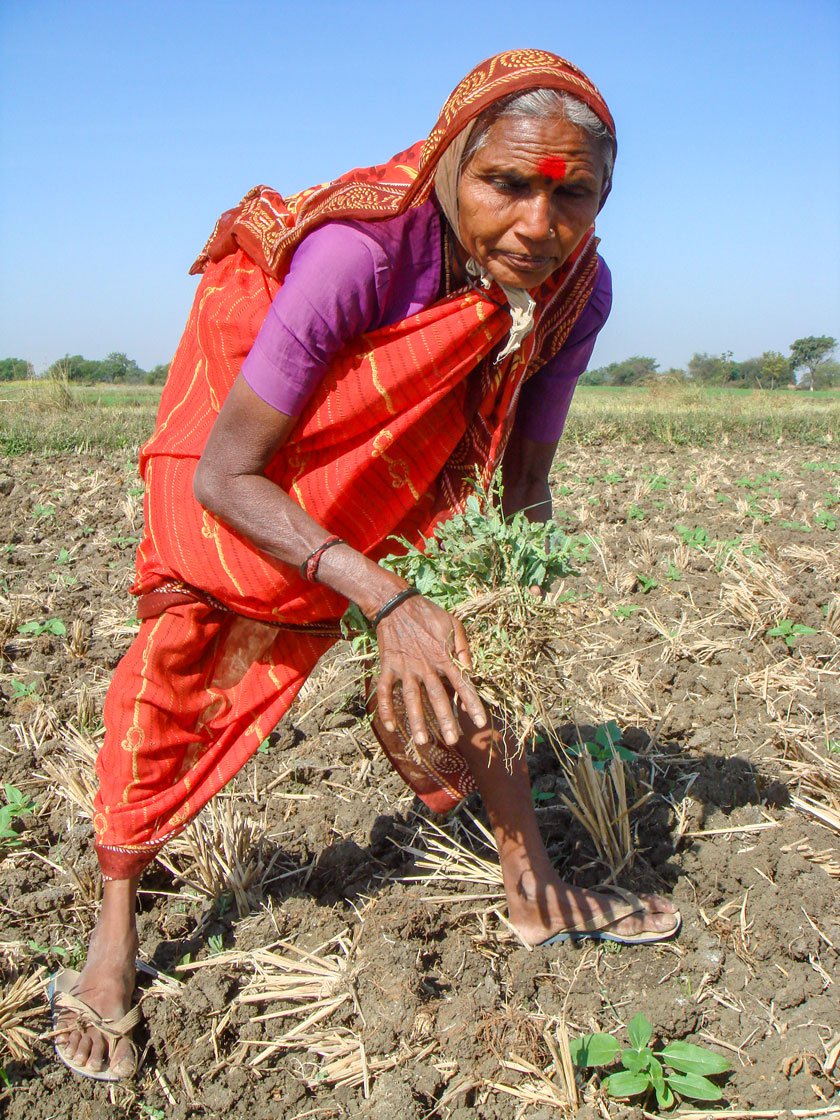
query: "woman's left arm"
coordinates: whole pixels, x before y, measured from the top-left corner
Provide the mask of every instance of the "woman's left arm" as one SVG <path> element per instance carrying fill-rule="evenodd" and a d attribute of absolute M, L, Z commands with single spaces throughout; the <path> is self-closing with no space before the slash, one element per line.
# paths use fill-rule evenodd
<path fill-rule="evenodd" d="M 504 456 L 502 466 L 503 498 L 502 502 L 504 514 L 509 517 L 521 509 L 532 522 L 546 522 L 552 519 L 552 501 L 549 483 L 549 473 L 559 440 L 547 443 L 538 442 L 525 436 L 514 425 Z"/>

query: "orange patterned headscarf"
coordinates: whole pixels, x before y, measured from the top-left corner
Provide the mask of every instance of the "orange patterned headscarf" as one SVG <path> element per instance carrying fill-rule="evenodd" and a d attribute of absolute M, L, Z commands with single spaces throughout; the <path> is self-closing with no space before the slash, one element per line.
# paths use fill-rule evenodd
<path fill-rule="evenodd" d="M 457 135 L 491 104 L 514 93 L 542 87 L 569 93 L 587 105 L 608 129 L 615 145 L 614 120 L 597 87 L 573 63 L 547 51 L 525 49 L 500 53 L 479 64 L 462 80 L 448 98 L 429 137 L 393 157 L 387 164 L 355 169 L 334 180 L 285 198 L 266 186 L 256 186 L 236 206 L 222 215 L 205 247 L 191 269 L 191 274 L 203 272 L 207 265 L 241 248 L 265 273 L 280 281 L 284 278 L 297 245 L 318 226 L 332 219 L 375 221 L 394 217 L 425 202 L 431 192 L 438 161 Z"/>

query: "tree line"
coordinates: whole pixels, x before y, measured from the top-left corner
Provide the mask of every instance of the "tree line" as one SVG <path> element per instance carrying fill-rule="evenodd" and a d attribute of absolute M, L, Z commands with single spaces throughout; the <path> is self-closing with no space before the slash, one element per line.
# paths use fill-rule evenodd
<path fill-rule="evenodd" d="M 830 336 L 810 336 L 793 341 L 788 357 L 776 351 L 766 351 L 761 356 L 737 362 L 730 351 L 717 356 L 695 352 L 685 369 L 660 370 L 658 362 L 652 357 L 635 356 L 584 373 L 580 379 L 580 385 L 601 386 L 625 386 L 677 381 L 713 387 L 773 389 L 796 387 L 810 390 L 840 388 L 840 363 L 832 357 L 838 341 Z M 168 373 L 169 364 L 160 364 L 147 371 L 123 353 L 114 352 L 101 360 L 86 359 L 79 355 L 67 355 L 51 364 L 44 376 L 82 384 L 101 382 L 120 384 L 163 384 Z M 33 365 L 23 358 L 0 359 L 0 381 L 28 379 L 35 376 Z"/>
<path fill-rule="evenodd" d="M 135 360 L 129 358 L 125 353 L 113 352 L 101 360 L 86 359 L 80 355 L 66 355 L 52 363 L 42 376 L 82 384 L 102 383 L 127 384 L 161 384 L 165 381 L 170 364 L 160 364 L 147 371 L 141 368 Z M 0 381 L 22 380 L 35 377 L 34 366 L 24 359 L 6 358 L 0 360 Z"/>
<path fill-rule="evenodd" d="M 810 336 L 793 341 L 787 356 L 775 351 L 766 351 L 762 355 L 737 362 L 730 351 L 717 356 L 706 353 L 695 353 L 684 370 L 674 368 L 662 371 L 654 358 L 635 356 L 584 373 L 580 379 L 580 385 L 611 386 L 643 385 L 665 381 L 683 382 L 713 387 L 775 389 L 795 387 L 808 390 L 840 388 L 840 363 L 832 357 L 838 341 L 830 336 Z"/>

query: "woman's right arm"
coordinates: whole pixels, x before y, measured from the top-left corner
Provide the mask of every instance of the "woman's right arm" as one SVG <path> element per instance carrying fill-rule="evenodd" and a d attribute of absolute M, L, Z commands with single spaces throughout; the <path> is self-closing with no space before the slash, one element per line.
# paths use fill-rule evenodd
<path fill-rule="evenodd" d="M 262 401 L 240 375 L 235 382 L 212 429 L 195 475 L 194 494 L 200 503 L 267 554 L 298 568 L 324 541 L 329 533 L 263 473 L 268 463 L 289 437 L 297 421 Z M 393 689 L 400 683 L 411 733 L 419 744 L 429 740 L 423 709 L 423 693 L 427 695 L 446 743 L 455 744 L 460 732 L 444 682 L 450 683 L 473 722 L 479 727 L 486 725 L 486 712 L 467 674 L 471 667 L 468 643 L 461 623 L 428 600 L 419 596 L 406 600 L 377 626 L 381 671 L 376 691 L 379 716 L 388 731 L 395 729 Z M 371 619 L 407 583 L 346 544 L 325 551 L 318 566 L 318 580 L 353 602 Z"/>

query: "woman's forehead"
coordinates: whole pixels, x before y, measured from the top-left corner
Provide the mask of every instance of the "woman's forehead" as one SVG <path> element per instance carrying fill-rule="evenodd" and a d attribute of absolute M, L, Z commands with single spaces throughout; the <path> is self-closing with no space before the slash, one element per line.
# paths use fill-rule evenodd
<path fill-rule="evenodd" d="M 586 163 L 596 169 L 603 168 L 603 159 L 597 141 L 584 130 L 561 115 L 546 117 L 502 116 L 488 129 L 485 140 L 475 157 L 483 157 L 482 162 L 509 161 L 514 163 L 525 162 L 547 177 L 562 179 L 572 164 Z"/>

